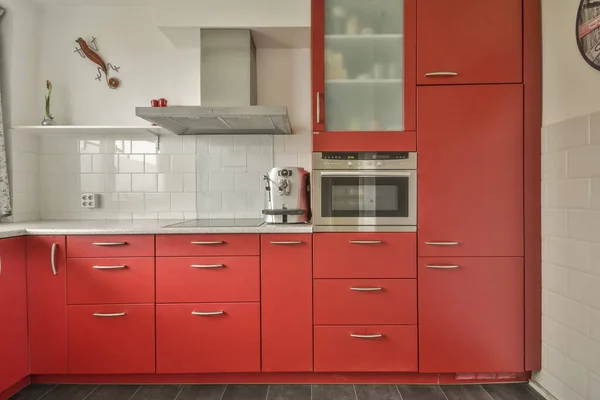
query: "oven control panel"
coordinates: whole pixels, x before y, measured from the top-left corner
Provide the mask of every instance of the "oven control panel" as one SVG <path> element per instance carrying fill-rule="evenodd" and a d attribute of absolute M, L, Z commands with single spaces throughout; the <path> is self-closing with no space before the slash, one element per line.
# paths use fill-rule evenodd
<path fill-rule="evenodd" d="M 325 152 L 321 153 L 313 153 L 313 169 L 318 170 L 408 170 L 417 169 L 417 153 L 409 152 Z"/>

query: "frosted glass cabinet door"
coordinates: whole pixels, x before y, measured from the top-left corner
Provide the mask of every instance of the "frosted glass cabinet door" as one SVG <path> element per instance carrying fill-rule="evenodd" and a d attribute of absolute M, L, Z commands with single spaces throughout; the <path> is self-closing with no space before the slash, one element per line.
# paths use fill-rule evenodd
<path fill-rule="evenodd" d="M 323 106 L 325 127 L 326 131 L 404 131 L 404 83 L 403 79 L 404 29 L 404 0 L 324 0 L 324 75 L 325 81 Z"/>

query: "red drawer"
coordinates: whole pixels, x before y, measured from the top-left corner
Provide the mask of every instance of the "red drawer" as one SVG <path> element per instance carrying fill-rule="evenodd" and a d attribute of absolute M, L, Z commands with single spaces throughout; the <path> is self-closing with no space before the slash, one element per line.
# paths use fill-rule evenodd
<path fill-rule="evenodd" d="M 418 371 L 418 363 L 417 326 L 391 326 L 318 326 L 314 328 L 314 372 L 365 372 Z"/>
<path fill-rule="evenodd" d="M 222 372 L 260 372 L 260 303 L 206 303 L 204 304 L 172 304 L 156 306 L 157 320 L 156 324 L 157 340 L 157 373 L 199 373 Z M 192 313 L 205 313 L 205 315 L 196 315 Z"/>
<path fill-rule="evenodd" d="M 67 304 L 108 304 L 131 303 L 154 303 L 154 258 L 75 258 L 67 260 Z"/>
<path fill-rule="evenodd" d="M 154 305 L 126 305 L 96 306 L 92 305 L 80 306 L 68 306 L 68 350 L 69 374 L 125 374 L 154 373 L 155 355 L 154 324 Z"/>
<path fill-rule="evenodd" d="M 102 235 L 100 236 L 67 236 L 67 257 L 72 258 L 85 258 L 89 257 L 93 258 L 104 257 L 154 257 L 154 235 L 114 235 L 106 236 Z"/>
<path fill-rule="evenodd" d="M 247 234 L 236 234 L 214 235 L 156 235 L 157 256 L 226 256 L 259 255 L 259 235 Z"/>
<path fill-rule="evenodd" d="M 314 235 L 314 278 L 416 278 L 416 234 L 412 233 L 319 233 Z"/>
<path fill-rule="evenodd" d="M 396 325 L 417 325 L 417 281 L 412 279 L 346 279 L 324 280 L 314 280 L 314 325 L 348 325 L 352 324 L 371 325 L 383 324 Z"/>
<path fill-rule="evenodd" d="M 237 302 L 260 301 L 260 257 L 204 257 L 186 258 L 180 257 L 178 258 L 157 258 L 156 267 L 157 303 L 225 302 Z"/>

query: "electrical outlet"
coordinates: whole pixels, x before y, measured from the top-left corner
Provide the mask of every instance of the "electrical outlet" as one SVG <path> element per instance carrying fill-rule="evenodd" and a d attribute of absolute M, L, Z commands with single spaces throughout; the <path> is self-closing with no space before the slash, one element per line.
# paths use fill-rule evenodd
<path fill-rule="evenodd" d="M 100 206 L 100 196 L 99 194 L 89 193 L 82 193 L 81 196 L 81 204 L 82 208 L 92 209 L 97 208 Z"/>

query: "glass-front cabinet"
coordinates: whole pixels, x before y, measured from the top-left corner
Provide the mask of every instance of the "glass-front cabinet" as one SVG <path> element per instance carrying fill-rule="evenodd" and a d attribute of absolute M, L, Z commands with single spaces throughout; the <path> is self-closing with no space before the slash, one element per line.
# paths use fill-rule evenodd
<path fill-rule="evenodd" d="M 416 150 L 415 117 L 416 87 L 416 0 L 312 0 L 313 117 L 314 151 L 347 151 Z"/>

